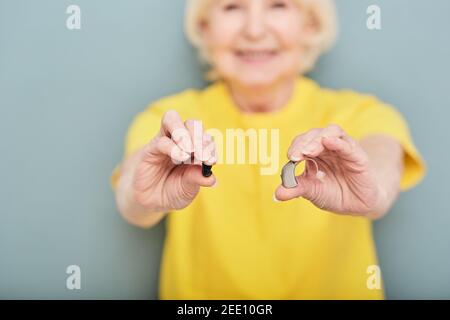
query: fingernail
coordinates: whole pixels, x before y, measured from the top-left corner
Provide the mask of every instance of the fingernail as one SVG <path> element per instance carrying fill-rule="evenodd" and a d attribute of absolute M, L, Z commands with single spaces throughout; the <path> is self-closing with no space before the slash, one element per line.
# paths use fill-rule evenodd
<path fill-rule="evenodd" d="M 212 188 L 214 188 L 218 186 L 218 181 L 216 180 L 214 184 L 213 183 Z"/>
<path fill-rule="evenodd" d="M 295 162 L 297 162 L 301 160 L 301 158 L 300 157 L 295 155 L 291 155 L 290 157 L 290 161 L 291 160 Z"/>
<path fill-rule="evenodd" d="M 279 202 L 281 201 L 277 199 L 275 194 L 273 194 L 273 201 L 275 202 Z"/>
<path fill-rule="evenodd" d="M 211 165 L 216 163 L 217 161 L 216 157 L 215 156 L 211 157 L 208 161 L 205 162 L 210 165 Z"/>
<path fill-rule="evenodd" d="M 313 152 L 315 148 L 314 146 L 309 145 L 305 147 L 304 146 L 302 153 L 306 155 L 310 155 L 312 152 L 313 154 Z"/>

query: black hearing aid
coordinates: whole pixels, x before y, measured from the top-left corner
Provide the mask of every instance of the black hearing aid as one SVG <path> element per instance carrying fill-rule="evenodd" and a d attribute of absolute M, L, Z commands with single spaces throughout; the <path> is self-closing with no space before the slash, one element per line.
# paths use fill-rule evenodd
<path fill-rule="evenodd" d="M 205 177 L 210 177 L 212 174 L 212 166 L 210 165 L 208 165 L 202 162 L 202 175 Z"/>

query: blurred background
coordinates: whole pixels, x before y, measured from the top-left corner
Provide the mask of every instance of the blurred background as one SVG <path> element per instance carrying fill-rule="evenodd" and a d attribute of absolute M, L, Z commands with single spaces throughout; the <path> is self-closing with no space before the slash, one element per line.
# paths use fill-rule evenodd
<path fill-rule="evenodd" d="M 109 181 L 110 172 L 122 158 L 124 137 L 132 118 L 154 100 L 187 88 L 202 88 L 205 84 L 195 53 L 186 42 L 183 32 L 184 0 L 156 1 L 95 0 L 0 0 L 0 144 L 2 148 L 0 162 L 0 298 L 63 299 L 97 298 L 157 299 L 159 265 L 165 231 L 164 221 L 151 230 L 141 230 L 126 224 L 118 215 Z M 322 85 L 333 88 L 348 88 L 375 95 L 396 107 L 407 119 L 414 139 L 428 166 L 428 175 L 421 185 L 402 195 L 389 215 L 374 225 L 378 253 L 385 283 L 387 299 L 450 298 L 450 187 L 448 132 L 450 109 L 450 44 L 448 36 L 450 4 L 449 0 L 371 0 L 337 1 L 341 29 L 339 41 L 332 51 L 321 59 L 311 76 Z M 372 3 L 381 7 L 383 29 L 371 32 L 366 26 L 366 9 Z M 66 267 L 79 264 L 82 273 L 80 290 L 67 290 L 66 285 Z M 81 30 L 68 30 L 66 8 L 73 3 L 81 8 Z"/>

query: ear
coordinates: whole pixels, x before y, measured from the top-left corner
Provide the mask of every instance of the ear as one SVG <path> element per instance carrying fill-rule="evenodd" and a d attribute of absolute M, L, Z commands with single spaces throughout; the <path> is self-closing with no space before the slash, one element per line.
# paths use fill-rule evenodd
<path fill-rule="evenodd" d="M 197 26 L 200 37 L 204 40 L 205 40 L 205 36 L 206 37 L 209 30 L 209 26 L 207 21 L 205 19 L 201 19 L 198 24 L 198 26 Z"/>
<path fill-rule="evenodd" d="M 306 15 L 304 24 L 303 29 L 304 35 L 307 42 L 311 43 L 315 41 L 316 41 L 319 36 L 321 28 L 320 21 L 316 14 L 313 11 L 309 10 Z"/>

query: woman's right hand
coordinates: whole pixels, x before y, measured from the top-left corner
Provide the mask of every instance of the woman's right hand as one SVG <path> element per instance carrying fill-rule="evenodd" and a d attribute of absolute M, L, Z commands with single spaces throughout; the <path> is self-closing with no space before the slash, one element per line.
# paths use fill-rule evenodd
<path fill-rule="evenodd" d="M 146 145 L 141 149 L 136 168 L 132 180 L 133 197 L 136 203 L 150 212 L 167 212 L 171 210 L 177 210 L 187 207 L 197 195 L 201 186 L 208 187 L 214 186 L 216 182 L 215 176 L 206 177 L 202 176 L 202 162 L 209 165 L 216 164 L 215 145 L 211 135 L 204 132 L 202 122 L 197 120 L 188 120 L 183 122 L 178 113 L 172 109 L 163 114 L 159 133 Z"/>

